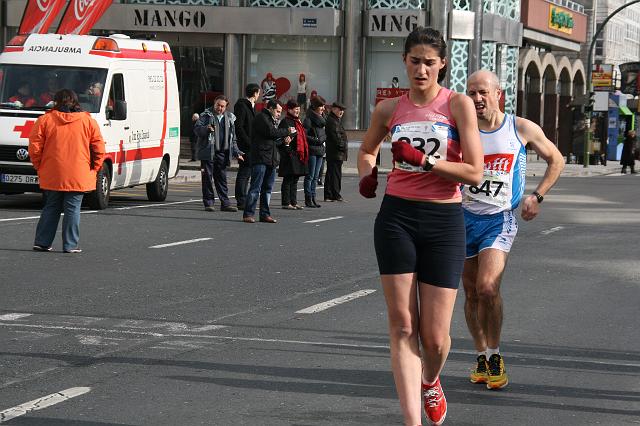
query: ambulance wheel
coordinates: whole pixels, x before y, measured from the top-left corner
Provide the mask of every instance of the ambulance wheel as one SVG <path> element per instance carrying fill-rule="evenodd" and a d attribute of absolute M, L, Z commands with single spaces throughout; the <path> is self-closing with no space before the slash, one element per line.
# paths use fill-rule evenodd
<path fill-rule="evenodd" d="M 151 182 L 146 185 L 147 196 L 150 201 L 163 201 L 166 199 L 168 191 L 168 166 L 166 160 L 162 160 L 157 176 L 155 181 Z"/>
<path fill-rule="evenodd" d="M 102 210 L 108 207 L 110 192 L 111 176 L 109 168 L 107 164 L 103 163 L 102 167 L 97 174 L 96 191 L 89 194 L 88 200 L 88 204 L 91 209 Z"/>

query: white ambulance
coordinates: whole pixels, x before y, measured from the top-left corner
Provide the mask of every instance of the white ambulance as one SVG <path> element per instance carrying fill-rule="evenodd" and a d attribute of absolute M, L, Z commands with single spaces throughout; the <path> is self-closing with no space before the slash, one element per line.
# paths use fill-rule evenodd
<path fill-rule="evenodd" d="M 0 193 L 6 194 L 39 191 L 37 175 L 30 162 L 27 149 L 29 133 L 37 118 L 52 106 L 52 96 L 58 89 L 67 88 L 77 92 L 82 110 L 89 111 L 99 124 L 106 146 L 107 155 L 103 166 L 97 177 L 97 190 L 86 198 L 92 208 L 102 209 L 107 207 L 111 190 L 145 184 L 149 200 L 162 201 L 166 198 L 169 178 L 177 175 L 179 162 L 180 134 L 179 100 L 174 61 L 168 45 L 160 41 L 135 40 L 123 35 L 113 35 L 108 37 L 48 34 L 17 35 L 9 42 L 0 55 Z"/>

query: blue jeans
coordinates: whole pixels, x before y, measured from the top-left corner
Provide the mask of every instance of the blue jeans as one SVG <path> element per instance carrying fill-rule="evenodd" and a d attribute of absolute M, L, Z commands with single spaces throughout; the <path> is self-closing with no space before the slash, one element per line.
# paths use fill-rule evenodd
<path fill-rule="evenodd" d="M 309 168 L 309 173 L 305 176 L 304 183 L 304 192 L 306 196 L 316 197 L 316 188 L 317 182 L 322 164 L 322 156 L 310 155 L 308 164 Z"/>
<path fill-rule="evenodd" d="M 260 201 L 260 208 L 259 212 L 260 218 L 264 218 L 270 215 L 269 205 L 273 186 L 275 181 L 276 168 L 262 164 L 252 165 L 250 187 L 246 199 L 243 217 L 254 216 L 258 198 Z"/>
<path fill-rule="evenodd" d="M 63 250 L 67 251 L 78 247 L 79 236 L 80 214 L 81 206 L 84 193 L 78 192 L 44 191 L 44 205 L 36 230 L 36 234 L 34 244 L 45 247 L 50 247 L 54 241 L 61 213 L 64 211 L 64 215 L 62 227 Z"/>

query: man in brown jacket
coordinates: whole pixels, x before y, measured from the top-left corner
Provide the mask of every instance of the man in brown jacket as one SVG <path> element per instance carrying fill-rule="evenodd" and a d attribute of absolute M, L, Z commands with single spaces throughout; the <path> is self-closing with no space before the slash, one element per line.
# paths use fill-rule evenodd
<path fill-rule="evenodd" d="M 61 213 L 64 211 L 62 231 L 63 249 L 65 253 L 79 253 L 78 243 L 79 239 L 80 209 L 84 193 L 96 190 L 96 174 L 102 166 L 105 154 L 105 146 L 97 122 L 86 112 L 82 112 L 75 91 L 63 89 L 55 93 L 53 109 L 38 118 L 29 137 L 29 153 L 32 163 L 38 174 L 40 187 L 44 194 L 44 206 L 37 226 L 33 251 L 51 251 Z"/>

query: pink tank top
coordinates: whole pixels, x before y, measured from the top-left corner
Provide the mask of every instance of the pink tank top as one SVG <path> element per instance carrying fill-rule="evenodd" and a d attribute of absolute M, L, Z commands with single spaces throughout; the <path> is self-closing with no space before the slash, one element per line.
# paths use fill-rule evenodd
<path fill-rule="evenodd" d="M 441 88 L 438 94 L 429 104 L 422 106 L 417 106 L 412 103 L 407 94 L 402 96 L 396 105 L 390 124 L 391 142 L 400 141 L 405 142 L 428 154 L 453 162 L 462 162 L 462 156 L 458 134 L 455 121 L 452 116 L 449 104 L 453 92 L 446 88 Z M 394 163 L 394 168 L 387 178 L 386 194 L 403 198 L 422 200 L 444 200 L 461 197 L 459 183 L 439 176 L 430 172 L 425 172 L 422 168 L 402 163 Z"/>

